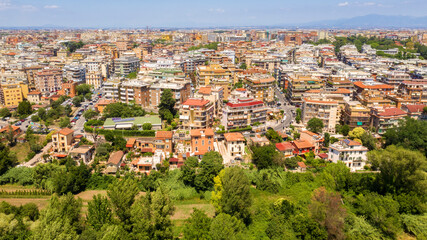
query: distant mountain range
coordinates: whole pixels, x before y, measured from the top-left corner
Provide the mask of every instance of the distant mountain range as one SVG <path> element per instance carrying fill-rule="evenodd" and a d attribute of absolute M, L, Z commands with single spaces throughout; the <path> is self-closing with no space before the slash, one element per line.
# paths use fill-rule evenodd
<path fill-rule="evenodd" d="M 294 27 L 305 28 L 327 28 L 350 29 L 357 29 L 388 28 L 394 29 L 395 28 L 427 28 L 427 16 L 422 17 L 400 16 L 393 16 L 372 14 L 371 15 L 359 16 L 345 19 L 329 20 L 311 22 L 300 24 L 295 24 Z M 283 25 L 286 26 L 287 24 Z"/>
<path fill-rule="evenodd" d="M 301 23 L 270 25 L 246 26 L 222 26 L 200 27 L 165 27 L 170 30 L 183 29 L 271 29 L 280 28 L 293 29 L 297 28 L 306 29 L 376 29 L 374 28 L 383 29 L 399 29 L 406 28 L 427 29 L 427 16 L 422 17 L 404 16 L 381 15 L 375 14 L 360 16 L 345 19 L 325 20 Z M 41 26 L 13 27 L 0 27 L 0 29 L 56 29 L 99 29 L 97 28 L 106 29 L 120 29 L 120 27 L 109 27 L 105 26 L 93 27 L 70 27 L 49 24 Z M 159 29 L 163 27 L 150 27 L 153 29 Z M 128 29 L 134 27 L 122 27 L 122 29 Z"/>

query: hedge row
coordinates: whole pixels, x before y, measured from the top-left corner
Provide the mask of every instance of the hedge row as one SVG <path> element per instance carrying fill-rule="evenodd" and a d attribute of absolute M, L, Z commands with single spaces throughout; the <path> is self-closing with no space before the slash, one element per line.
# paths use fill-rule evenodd
<path fill-rule="evenodd" d="M 104 135 L 108 132 L 110 132 L 115 136 L 137 136 L 150 137 L 154 137 L 156 132 L 155 130 L 109 130 L 96 128 L 96 133 Z M 84 128 L 86 132 L 92 132 L 95 130 L 85 124 Z"/>

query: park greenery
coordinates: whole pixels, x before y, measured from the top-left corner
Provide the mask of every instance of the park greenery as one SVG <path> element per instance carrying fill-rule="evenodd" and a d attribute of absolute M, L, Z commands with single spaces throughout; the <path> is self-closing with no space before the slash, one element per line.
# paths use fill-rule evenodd
<path fill-rule="evenodd" d="M 63 44 L 67 49 L 68 51 L 72 53 L 76 51 L 76 50 L 81 48 L 86 44 L 81 41 L 78 42 L 74 41 L 70 41 L 68 42 L 64 42 Z"/>
<path fill-rule="evenodd" d="M 217 42 L 213 42 L 208 44 L 203 45 L 193 46 L 188 48 L 188 51 L 192 51 L 202 49 L 202 48 L 206 49 L 217 50 L 218 46 L 219 43 Z"/>
<path fill-rule="evenodd" d="M 360 52 L 364 44 L 370 45 L 372 48 L 377 50 L 377 55 L 382 56 L 390 57 L 400 59 L 408 59 L 417 57 L 414 53 L 419 53 L 422 59 L 427 59 L 427 46 L 422 45 L 418 43 L 415 43 L 410 40 L 394 40 L 383 38 L 370 37 L 370 38 L 362 36 L 353 36 L 349 37 L 336 37 L 334 42 L 332 43 L 335 47 L 335 51 L 339 52 L 339 48 L 347 44 L 354 44 Z M 398 48 L 399 52 L 395 55 L 390 55 L 386 54 L 381 50 L 387 50 L 393 48 Z"/>
<path fill-rule="evenodd" d="M 162 165 L 149 175 L 142 175 L 126 173 L 119 177 L 103 176 L 96 166 L 77 165 L 74 160 L 68 159 L 38 165 L 34 168 L 12 168 L 0 177 L 0 182 L 35 186 L 53 193 L 49 205 L 41 211 L 32 205 L 12 206 L 4 202 L 0 204 L 1 233 L 11 239 L 18 233 L 26 239 L 175 239 L 179 237 L 185 239 L 393 239 L 407 235 L 424 240 L 427 227 L 426 218 L 425 156 L 419 152 L 392 145 L 382 150 L 374 150 L 369 153 L 369 161 L 380 173 L 351 173 L 345 165 L 330 163 L 317 172 L 295 173 L 284 170 L 272 157 L 270 161 L 254 161 L 258 169 L 224 168 L 221 155 L 216 152 L 209 152 L 200 160 L 191 156 L 180 170 L 170 170 Z M 196 199 L 214 207 L 213 216 L 205 210 L 195 208 L 186 221 L 177 226 L 172 217 L 180 201 L 192 201 Z M 82 201 L 72 195 L 88 189 L 107 189 L 107 196 L 94 195 L 92 200 L 88 202 L 86 214 L 82 214 Z M 266 146 L 255 152 L 264 156 L 273 154 L 271 147 Z M 97 150 L 97 155 L 108 154 L 110 145 Z M 294 164 L 300 159 L 290 159 L 288 165 Z M 18 229 L 13 220 L 20 224 Z"/>

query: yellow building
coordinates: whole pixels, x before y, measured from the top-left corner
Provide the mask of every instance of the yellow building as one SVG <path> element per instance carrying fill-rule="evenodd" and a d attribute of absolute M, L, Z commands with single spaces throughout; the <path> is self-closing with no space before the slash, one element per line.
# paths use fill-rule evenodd
<path fill-rule="evenodd" d="M 29 91 L 28 90 L 28 85 L 25 84 L 21 82 L 22 83 L 9 84 L 5 84 L 1 85 L 2 95 L 1 104 L 5 106 L 6 107 L 16 106 L 26 98 Z"/>
<path fill-rule="evenodd" d="M 256 100 L 262 101 L 267 103 L 271 103 L 275 101 L 275 97 L 274 88 L 275 78 L 270 75 L 266 74 L 259 74 L 248 77 L 246 81 L 248 90 L 251 92 L 252 96 L 254 96 Z"/>
<path fill-rule="evenodd" d="M 68 128 L 63 128 L 65 129 L 62 129 L 58 132 L 52 135 L 52 139 L 53 147 L 54 152 L 59 152 L 66 153 L 71 149 L 74 138 L 73 135 L 74 131 L 73 130 Z"/>
<path fill-rule="evenodd" d="M 236 81 L 237 83 L 237 78 L 236 74 L 231 70 L 233 69 L 224 68 L 220 65 L 211 65 L 207 66 L 198 66 L 196 70 L 196 77 L 197 85 L 200 86 L 207 86 L 211 84 L 211 82 L 215 82 L 215 80 L 220 79 L 224 79 L 233 85 Z"/>

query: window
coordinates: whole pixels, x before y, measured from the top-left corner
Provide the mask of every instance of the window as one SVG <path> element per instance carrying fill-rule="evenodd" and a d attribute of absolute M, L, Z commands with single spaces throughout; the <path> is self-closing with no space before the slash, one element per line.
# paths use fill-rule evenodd
<path fill-rule="evenodd" d="M 198 152 L 198 147 L 195 147 L 195 151 Z"/>
<path fill-rule="evenodd" d="M 211 147 L 209 145 L 208 150 L 209 151 L 211 151 Z"/>
<path fill-rule="evenodd" d="M 211 143 L 211 141 L 208 141 L 209 146 Z"/>
<path fill-rule="evenodd" d="M 204 140 L 202 140 L 202 146 L 204 146 Z"/>
<path fill-rule="evenodd" d="M 197 139 L 195 142 L 196 146 L 198 143 Z"/>

